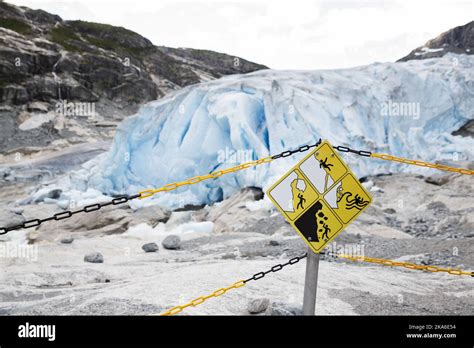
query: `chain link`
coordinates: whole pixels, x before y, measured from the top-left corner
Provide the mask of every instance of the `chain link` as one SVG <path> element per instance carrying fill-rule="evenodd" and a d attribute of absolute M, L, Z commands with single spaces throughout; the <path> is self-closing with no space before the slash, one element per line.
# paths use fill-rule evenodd
<path fill-rule="evenodd" d="M 311 148 L 319 146 L 322 140 L 320 139 L 319 138 L 318 142 L 312 145 L 306 145 L 302 146 L 297 149 L 293 150 L 288 150 L 276 155 L 272 156 L 271 155 L 272 160 L 273 160 L 290 156 L 296 153 L 303 152 L 310 150 Z"/>
<path fill-rule="evenodd" d="M 288 157 L 296 153 L 304 152 L 316 147 L 321 143 L 321 138 L 319 141 L 312 145 L 306 145 L 302 146 L 297 149 L 284 151 L 279 154 L 262 158 L 254 161 L 248 162 L 229 168 L 212 172 L 208 174 L 194 177 L 180 182 L 170 183 L 162 187 L 155 189 L 148 189 L 140 191 L 139 193 L 131 196 L 125 195 L 115 198 L 111 201 L 106 203 L 98 203 L 89 205 L 80 210 L 74 211 L 65 211 L 44 219 L 33 219 L 14 226 L 0 228 L 0 236 L 14 230 L 30 228 L 36 227 L 47 221 L 56 220 L 56 221 L 66 219 L 77 213 L 87 213 L 98 210 L 105 206 L 121 204 L 137 198 L 144 199 L 152 196 L 159 192 L 166 192 L 174 190 L 182 186 L 196 184 L 209 179 L 214 179 L 226 174 L 232 173 L 266 163 L 270 162 L 276 159 Z M 371 157 L 413 165 L 415 165 L 464 174 L 473 175 L 474 171 L 472 170 L 451 167 L 439 164 L 434 164 L 417 160 L 413 160 L 392 156 L 385 154 L 372 153 L 368 151 L 360 150 L 355 150 L 346 146 L 336 146 L 333 148 L 341 152 L 352 153 L 365 157 Z"/>
<path fill-rule="evenodd" d="M 227 292 L 232 289 L 239 288 L 245 286 L 249 281 L 262 279 L 266 275 L 273 272 L 277 272 L 281 270 L 285 267 L 289 265 L 293 265 L 297 263 L 302 259 L 306 258 L 307 254 L 303 254 L 305 255 L 295 257 L 291 259 L 287 262 L 283 264 L 279 264 L 275 265 L 266 271 L 256 273 L 251 277 L 245 280 L 241 280 L 235 283 L 228 287 L 219 289 L 210 294 L 205 296 L 201 296 L 194 299 L 183 305 L 178 305 L 169 309 L 161 314 L 161 316 L 170 316 L 175 315 L 181 312 L 188 307 L 195 307 L 203 303 L 209 299 L 215 297 L 219 297 Z"/>
<path fill-rule="evenodd" d="M 205 175 L 198 176 L 179 182 L 170 183 L 162 187 L 155 189 L 146 189 L 132 196 L 124 195 L 118 197 L 106 203 L 97 203 L 89 205 L 77 211 L 66 211 L 56 214 L 51 217 L 43 219 L 33 219 L 11 227 L 0 227 L 0 236 L 14 230 L 30 228 L 36 227 L 40 225 L 44 222 L 55 220 L 57 221 L 72 217 L 74 215 L 82 212 L 86 213 L 98 210 L 105 206 L 121 204 L 133 199 L 139 198 L 142 199 L 150 197 L 159 192 L 165 192 L 175 190 L 182 186 L 196 184 L 209 179 L 214 179 L 226 174 L 235 172 L 273 161 L 275 159 L 288 156 L 298 152 L 303 152 L 308 150 L 313 147 L 318 146 L 321 141 L 321 138 L 315 145 L 306 145 L 292 151 L 285 151 L 277 155 L 265 157 L 254 161 L 244 163 L 236 166 L 221 170 L 215 171 Z"/>
<path fill-rule="evenodd" d="M 305 253 L 304 255 L 295 257 L 283 264 L 278 264 L 270 268 L 269 270 L 256 273 L 251 277 L 243 281 L 246 283 L 253 280 L 257 280 L 261 279 L 267 275 L 267 274 L 277 272 L 281 270 L 285 267 L 289 265 L 292 265 L 297 263 L 308 256 Z"/>
<path fill-rule="evenodd" d="M 293 150 L 288 150 L 276 155 L 267 157 L 253 161 L 244 163 L 236 166 L 221 170 L 215 171 L 205 175 L 197 176 L 191 178 L 183 181 L 171 183 L 159 188 L 155 189 L 147 189 L 139 192 L 141 199 L 147 198 L 152 196 L 159 192 L 175 190 L 179 187 L 187 185 L 191 185 L 199 183 L 204 180 L 213 179 L 217 178 L 223 175 L 254 167 L 261 164 L 270 162 L 276 159 L 287 157 L 293 155 L 293 154 L 307 151 L 314 147 L 317 147 L 321 142 L 320 138 L 319 141 L 312 145 L 306 145 L 302 146 L 297 149 Z"/>
<path fill-rule="evenodd" d="M 343 254 L 339 254 L 331 252 L 326 252 L 322 253 L 335 258 L 339 258 L 359 262 L 364 262 L 385 265 L 383 266 L 398 267 L 403 267 L 409 269 L 418 270 L 422 270 L 435 273 L 436 272 L 443 272 L 454 275 L 465 275 L 469 276 L 474 277 L 474 272 L 461 270 L 461 269 L 444 268 L 436 266 L 426 265 L 420 265 L 408 262 L 396 261 L 378 258 L 375 258 L 363 256 L 354 256 Z"/>
<path fill-rule="evenodd" d="M 251 277 L 245 280 L 241 280 L 226 288 L 219 289 L 208 295 L 198 297 L 183 305 L 179 305 L 171 308 L 161 314 L 163 316 L 170 316 L 178 314 L 188 307 L 195 307 L 214 297 L 218 297 L 224 294 L 229 290 L 245 286 L 248 282 L 263 279 L 267 274 L 280 271 L 286 266 L 295 264 L 307 257 L 306 253 L 303 255 L 295 257 L 282 264 L 278 264 L 271 267 L 270 269 L 256 273 Z M 365 262 L 379 264 L 386 266 L 397 267 L 404 267 L 409 269 L 422 270 L 435 273 L 436 272 L 445 272 L 454 275 L 466 275 L 474 277 L 474 272 L 460 270 L 460 269 L 443 268 L 435 266 L 431 266 L 419 265 L 407 262 L 399 262 L 385 259 L 366 257 L 356 257 L 344 254 L 340 254 L 326 251 L 322 251 L 321 254 L 357 262 Z"/>
<path fill-rule="evenodd" d="M 205 296 L 201 296 L 183 305 L 179 305 L 171 308 L 161 314 L 161 316 L 170 316 L 175 315 L 179 313 L 188 307 L 195 307 L 203 303 L 209 299 L 214 297 L 218 297 L 224 294 L 230 290 L 242 287 L 246 285 L 245 281 L 241 280 L 228 287 L 219 289 L 210 294 Z"/>
<path fill-rule="evenodd" d="M 147 189 L 139 192 L 141 199 L 147 198 L 152 196 L 159 192 L 167 191 L 171 191 L 176 189 L 181 186 L 190 185 L 196 184 L 209 179 L 214 179 L 226 174 L 233 173 L 238 171 L 256 166 L 261 164 L 266 163 L 273 161 L 273 157 L 269 156 L 253 161 L 244 163 L 236 166 L 221 170 L 215 171 L 205 175 L 196 176 L 183 181 L 171 183 L 159 188 L 155 189 Z"/>
<path fill-rule="evenodd" d="M 355 150 L 349 147 L 343 146 L 334 146 L 333 148 L 341 152 L 348 153 L 353 153 L 362 156 L 367 157 L 371 157 L 371 152 L 362 150 Z"/>
<path fill-rule="evenodd" d="M 381 159 L 383 160 L 397 162 L 412 165 L 431 168 L 440 170 L 445 171 L 454 172 L 467 175 L 474 175 L 474 170 L 468 170 L 470 169 L 452 167 L 436 163 L 432 163 L 426 162 L 419 160 L 412 160 L 404 158 L 388 155 L 389 154 L 371 153 L 370 157 Z"/>
<path fill-rule="evenodd" d="M 115 198 L 107 202 L 103 203 L 96 203 L 86 206 L 79 210 L 73 211 L 66 211 L 54 214 L 53 216 L 43 219 L 34 219 L 26 221 L 20 224 L 8 227 L 4 227 L 0 228 L 0 236 L 14 230 L 30 228 L 40 226 L 44 222 L 55 220 L 58 221 L 66 219 L 71 217 L 76 214 L 81 213 L 88 213 L 99 210 L 106 206 L 123 204 L 129 201 L 140 197 L 140 194 L 130 195 L 123 195 Z"/>

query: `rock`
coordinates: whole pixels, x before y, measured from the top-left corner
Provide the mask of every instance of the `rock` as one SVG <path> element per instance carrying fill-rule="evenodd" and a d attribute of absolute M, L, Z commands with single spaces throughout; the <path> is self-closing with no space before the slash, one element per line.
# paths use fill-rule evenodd
<path fill-rule="evenodd" d="M 436 227 L 437 232 L 443 234 L 441 233 L 451 232 L 455 230 L 458 230 L 460 225 L 460 217 L 456 216 L 447 216 L 440 221 Z"/>
<path fill-rule="evenodd" d="M 269 243 L 270 246 L 276 246 L 280 245 L 280 242 L 277 240 L 270 240 Z"/>
<path fill-rule="evenodd" d="M 63 244 L 71 244 L 74 240 L 74 238 L 72 237 L 68 237 L 61 239 L 60 243 L 61 242 Z"/>
<path fill-rule="evenodd" d="M 430 40 L 423 45 L 410 52 L 408 55 L 398 60 L 399 61 L 406 61 L 416 59 L 423 59 L 441 57 L 448 53 L 463 54 L 474 54 L 474 39 L 472 34 L 474 27 L 474 20 L 464 25 L 453 28 Z M 451 134 L 455 135 L 457 134 L 453 133 Z"/>
<path fill-rule="evenodd" d="M 168 235 L 162 242 L 162 244 L 165 249 L 174 250 L 179 249 L 181 245 L 181 240 L 179 236 L 175 235 Z"/>
<path fill-rule="evenodd" d="M 25 219 L 22 215 L 4 210 L 0 210 L 0 227 L 9 227 L 23 223 Z"/>
<path fill-rule="evenodd" d="M 258 188 L 245 188 L 240 191 L 232 195 L 228 198 L 218 205 L 214 205 L 207 209 L 203 209 L 202 220 L 214 222 L 214 232 L 221 233 L 237 231 L 252 231 L 250 226 L 253 224 L 261 224 L 261 220 L 266 217 L 268 217 L 268 210 L 264 209 L 259 209 L 253 210 L 249 215 L 249 209 L 245 207 L 249 201 L 253 202 L 259 197 Z M 286 221 L 282 217 L 282 222 Z M 266 231 L 269 228 L 264 227 Z M 270 232 L 274 233 L 274 229 Z"/>
<path fill-rule="evenodd" d="M 143 207 L 139 209 L 132 214 L 134 224 L 137 223 L 146 223 L 154 227 L 161 222 L 166 223 L 169 219 L 171 215 L 170 211 L 156 205 L 152 205 L 154 206 L 149 206 Z"/>
<path fill-rule="evenodd" d="M 121 206 L 114 209 L 103 209 L 99 211 L 94 211 L 87 214 L 80 214 L 74 215 L 70 218 L 62 220 L 61 229 L 67 232 L 79 232 L 84 235 L 92 236 L 118 234 L 125 232 L 128 228 L 131 221 L 131 209 L 125 206 Z M 42 225 L 39 230 L 43 230 Z"/>
<path fill-rule="evenodd" d="M 460 218 L 459 223 L 459 224 L 463 230 L 468 231 L 474 231 L 474 215 L 472 214 L 468 215 L 464 215 Z"/>
<path fill-rule="evenodd" d="M 11 109 L 1 106 L 2 110 L 10 110 L 16 114 L 20 108 L 35 113 L 42 113 L 55 108 L 53 103 L 59 99 L 75 102 L 97 102 L 97 108 L 105 107 L 104 112 L 120 119 L 136 111 L 141 104 L 161 97 L 169 92 L 191 84 L 232 74 L 256 71 L 267 67 L 232 56 L 210 51 L 155 46 L 145 37 L 121 27 L 83 21 L 64 21 L 59 17 L 43 11 L 20 7 L 0 1 L 0 13 L 2 21 L 2 32 L 2 43 L 0 49 L 0 69 L 1 73 L 0 103 L 15 107 Z M 87 125 L 68 126 L 69 132 L 50 133 L 46 124 L 26 135 L 11 122 L 5 127 L 7 121 L 2 117 L 0 127 L 4 134 L 11 135 L 0 140 L 0 149 L 7 149 L 38 142 L 43 138 L 72 139 L 76 137 L 101 138 L 103 132 L 97 133 Z"/>
<path fill-rule="evenodd" d="M 264 195 L 262 188 L 253 186 L 249 186 L 251 187 L 248 187 L 241 189 L 241 192 L 245 193 L 247 192 L 251 194 L 254 200 L 258 201 L 259 200 L 263 199 Z"/>
<path fill-rule="evenodd" d="M 60 189 L 50 189 L 46 187 L 39 190 L 33 195 L 32 201 L 35 203 L 42 202 L 47 198 L 54 199 L 58 199 L 63 191 Z"/>
<path fill-rule="evenodd" d="M 157 252 L 159 249 L 158 245 L 155 243 L 153 242 L 142 245 L 142 249 L 146 252 Z"/>
<path fill-rule="evenodd" d="M 440 174 L 433 174 L 433 175 L 426 177 L 424 181 L 428 183 L 433 184 L 439 186 L 446 184 L 450 179 L 450 175 Z"/>
<path fill-rule="evenodd" d="M 44 112 L 44 113 L 48 112 L 48 110 L 49 104 L 44 102 L 36 101 L 29 103 L 27 107 L 28 111 L 37 112 Z"/>
<path fill-rule="evenodd" d="M 13 207 L 15 208 L 11 208 L 10 211 L 15 214 L 21 215 L 24 211 L 24 208 L 20 207 Z"/>
<path fill-rule="evenodd" d="M 295 316 L 302 315 L 302 309 L 295 306 L 289 305 L 284 303 L 276 302 L 275 302 L 270 305 L 266 311 L 265 315 L 278 316 Z"/>
<path fill-rule="evenodd" d="M 387 208 L 383 210 L 384 213 L 389 214 L 395 214 L 396 212 L 396 210 L 392 208 Z"/>
<path fill-rule="evenodd" d="M 197 211 L 205 207 L 205 204 L 185 204 L 185 205 L 174 210 L 174 212 L 180 212 L 193 211 Z"/>
<path fill-rule="evenodd" d="M 437 211 L 443 211 L 448 210 L 447 207 L 444 202 L 438 201 L 432 201 L 434 202 L 430 202 L 427 206 L 428 209 L 431 209 Z"/>
<path fill-rule="evenodd" d="M 261 299 L 256 299 L 249 302 L 247 309 L 250 314 L 257 314 L 266 311 L 270 303 L 269 299 L 267 298 L 259 298 Z"/>
<path fill-rule="evenodd" d="M 371 190 L 372 188 L 373 186 L 374 188 L 374 182 L 370 180 L 368 181 L 362 183 L 362 184 L 367 190 Z"/>
<path fill-rule="evenodd" d="M 85 262 L 96 263 L 103 263 L 104 261 L 103 255 L 99 252 L 94 252 L 87 254 L 84 256 L 84 260 Z"/>

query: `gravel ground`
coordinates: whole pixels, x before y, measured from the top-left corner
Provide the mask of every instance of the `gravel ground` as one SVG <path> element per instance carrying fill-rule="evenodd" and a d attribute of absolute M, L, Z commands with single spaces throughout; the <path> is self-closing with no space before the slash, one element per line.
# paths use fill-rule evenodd
<path fill-rule="evenodd" d="M 81 228 L 73 229 L 74 224 L 57 226 L 52 224 L 31 233 L 17 231 L 13 240 L 29 239 L 29 248 L 37 253 L 36 258 L 0 257 L 0 265 L 4 271 L 0 276 L 0 314 L 154 314 L 250 276 L 306 252 L 306 245 L 266 200 L 254 201 L 255 191 L 245 190 L 229 199 L 227 203 L 188 212 L 175 212 L 168 218 L 150 220 L 153 214 L 134 214 L 128 207 L 117 211 L 105 209 L 91 220 L 75 221 Z M 355 247 L 366 256 L 377 257 L 445 267 L 457 267 L 474 270 L 474 206 L 472 178 L 450 174 L 445 184 L 439 186 L 426 182 L 424 177 L 406 174 L 365 178 L 366 185 L 371 188 L 375 202 L 360 218 L 336 238 L 333 247 Z M 474 295 L 473 278 L 442 273 L 432 273 L 322 257 L 318 287 L 317 314 L 358 315 L 387 314 L 474 315 Z M 302 302 L 305 261 L 297 264 L 207 302 L 203 305 L 187 310 L 182 314 L 211 314 L 246 315 L 250 300 L 266 298 L 273 308 L 273 312 L 296 313 Z M 30 187 L 27 182 L 12 182 L 0 194 L 1 219 L 8 219 L 14 199 L 23 198 Z M 181 244 L 178 250 L 167 250 L 160 244 L 166 236 L 175 233 L 181 236 Z M 101 252 L 105 262 L 96 264 L 84 262 L 84 254 Z M 103 227 L 103 222 L 121 218 L 120 232 L 113 233 Z M 56 211 L 54 205 L 16 207 L 29 211 Z M 154 241 L 160 247 L 157 252 L 145 253 L 141 246 Z M 74 236 L 73 243 L 65 244 L 59 240 Z M 3 236 L 0 245 L 6 246 L 11 238 Z M 252 210 L 247 204 L 253 202 Z M 92 215 L 80 218 L 90 219 Z"/>

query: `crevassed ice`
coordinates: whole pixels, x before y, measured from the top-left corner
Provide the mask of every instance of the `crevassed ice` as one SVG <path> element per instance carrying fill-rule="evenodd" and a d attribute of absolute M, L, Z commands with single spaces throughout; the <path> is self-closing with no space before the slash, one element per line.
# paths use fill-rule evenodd
<path fill-rule="evenodd" d="M 141 189 L 160 186 L 217 170 L 307 144 L 315 143 L 319 138 L 327 139 L 335 145 L 348 145 L 354 148 L 387 153 L 429 161 L 473 158 L 474 140 L 450 134 L 474 117 L 474 56 L 448 54 L 441 58 L 395 63 L 380 63 L 348 69 L 312 71 L 282 71 L 268 70 L 242 75 L 235 75 L 188 87 L 142 107 L 137 114 L 124 120 L 119 127 L 110 152 L 77 174 L 82 188 L 91 187 L 108 194 L 133 193 Z M 156 200 L 171 207 L 186 204 L 211 203 L 229 195 L 244 186 L 267 187 L 301 158 L 302 154 L 180 189 L 175 192 L 157 195 Z M 386 172 L 407 171 L 428 173 L 429 169 L 418 168 L 367 158 L 343 156 L 358 176 Z"/>

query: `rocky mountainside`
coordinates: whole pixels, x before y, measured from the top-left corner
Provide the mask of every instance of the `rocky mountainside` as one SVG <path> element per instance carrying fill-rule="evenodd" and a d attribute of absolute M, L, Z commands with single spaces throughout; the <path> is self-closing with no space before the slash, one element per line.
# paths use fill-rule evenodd
<path fill-rule="evenodd" d="M 456 27 L 445 32 L 433 39 L 428 41 L 425 45 L 417 48 L 398 61 L 406 61 L 416 59 L 424 59 L 444 56 L 449 52 L 459 54 L 474 54 L 474 20 L 464 25 Z"/>
<path fill-rule="evenodd" d="M 60 17 L 41 10 L 35 10 L 0 2 L 0 112 L 4 115 L 0 119 L 0 147 L 3 152 L 24 145 L 41 146 L 56 139 L 67 138 L 78 143 L 87 136 L 92 137 L 98 132 L 93 128 L 83 125 L 87 122 L 100 129 L 99 133 L 107 135 L 105 129 L 114 127 L 114 122 L 136 111 L 141 104 L 158 98 L 173 90 L 189 85 L 231 74 L 246 73 L 266 68 L 265 66 L 253 63 L 240 58 L 205 50 L 159 47 L 140 35 L 124 28 L 82 21 L 64 21 Z M 59 122 L 51 112 L 57 112 L 57 102 L 62 100 L 69 102 L 83 102 L 94 103 L 95 118 L 68 120 Z"/>

